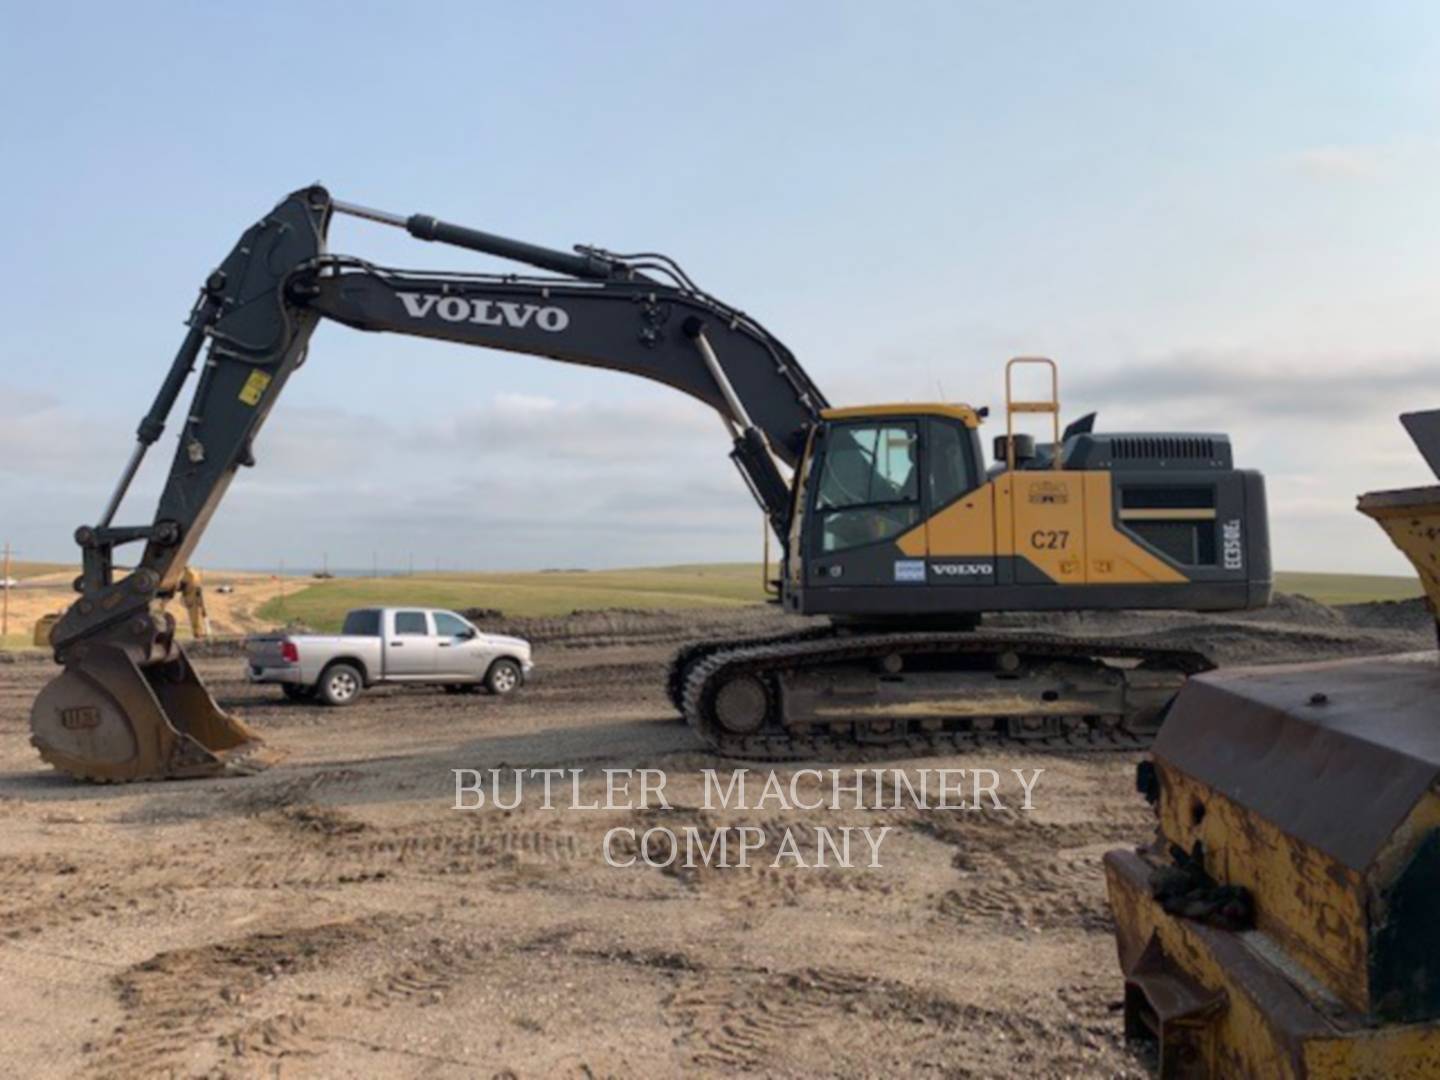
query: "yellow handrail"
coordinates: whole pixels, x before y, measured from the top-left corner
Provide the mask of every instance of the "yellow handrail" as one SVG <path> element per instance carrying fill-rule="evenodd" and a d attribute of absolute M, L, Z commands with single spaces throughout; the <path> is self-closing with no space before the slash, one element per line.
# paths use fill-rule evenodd
<path fill-rule="evenodd" d="M 1053 468 L 1058 471 L 1062 468 L 1060 450 L 1060 404 L 1058 386 L 1058 367 L 1052 359 L 1041 357 L 1015 357 L 1006 362 L 1005 379 L 1007 438 L 1006 464 L 1009 471 L 1015 470 L 1014 430 L 1013 416 L 1018 413 L 1052 413 L 1053 435 Z M 1051 397 L 1049 401 L 1014 401 L 1012 394 L 1012 370 L 1017 365 L 1043 365 L 1049 367 L 1051 378 Z"/>

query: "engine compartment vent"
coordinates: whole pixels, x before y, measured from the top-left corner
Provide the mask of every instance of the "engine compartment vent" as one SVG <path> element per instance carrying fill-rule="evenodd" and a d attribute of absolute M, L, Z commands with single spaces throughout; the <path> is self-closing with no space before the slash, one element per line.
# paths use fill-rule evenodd
<path fill-rule="evenodd" d="M 1228 470 L 1233 468 L 1233 456 L 1229 437 L 1222 434 L 1160 433 L 1088 433 L 1073 436 L 1065 447 L 1065 467 L 1073 469 L 1112 469 L 1117 470 L 1171 468 L 1194 470 Z"/>
<path fill-rule="evenodd" d="M 1204 436 L 1159 436 L 1138 435 L 1113 437 L 1111 445 L 1113 459 L 1161 459 L 1212 460 L 1215 455 L 1214 439 Z"/>

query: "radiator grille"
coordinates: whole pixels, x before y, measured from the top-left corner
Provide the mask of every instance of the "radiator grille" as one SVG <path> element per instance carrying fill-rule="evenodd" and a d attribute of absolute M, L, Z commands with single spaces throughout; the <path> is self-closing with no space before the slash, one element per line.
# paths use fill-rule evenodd
<path fill-rule="evenodd" d="M 1115 459 L 1153 460 L 1158 459 L 1211 460 L 1215 458 L 1215 440 L 1209 437 L 1197 436 L 1116 436 L 1111 441 L 1111 452 Z"/>

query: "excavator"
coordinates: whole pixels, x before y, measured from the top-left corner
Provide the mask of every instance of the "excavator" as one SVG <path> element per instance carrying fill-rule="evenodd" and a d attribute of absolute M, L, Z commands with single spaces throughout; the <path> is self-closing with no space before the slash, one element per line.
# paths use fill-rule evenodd
<path fill-rule="evenodd" d="M 978 431 L 988 411 L 951 403 L 832 407 L 790 350 L 751 316 L 703 291 L 671 257 L 582 246 L 563 252 L 418 215 L 407 217 L 343 202 L 318 185 L 295 191 L 246 231 L 201 288 L 182 340 L 99 523 L 76 530 L 83 561 L 77 599 L 53 630 L 54 657 L 65 669 L 42 690 L 32 709 L 32 742 L 46 762 L 77 778 L 99 781 L 201 776 L 256 767 L 262 740 L 216 704 L 180 645 L 162 603 L 183 586 L 183 571 L 238 469 L 255 464 L 256 437 L 324 319 L 364 331 L 399 333 L 629 373 L 675 388 L 718 412 L 734 461 L 778 541 L 778 601 L 789 614 L 828 617 L 785 635 L 695 644 L 678 650 L 667 679 L 672 699 L 702 741 L 723 755 L 788 760 L 879 746 L 896 753 L 944 751 L 1009 740 L 1080 749 L 1147 746 L 1184 679 L 1213 666 L 1202 654 L 1145 641 L 980 628 L 983 613 L 1158 609 L 1235 610 L 1268 604 L 1271 578 L 1263 477 L 1236 466 L 1227 436 L 1201 433 L 1097 433 L 1093 413 L 1061 430 L 1057 368 L 1048 358 L 1016 358 L 1006 366 L 1006 428 L 987 467 Z M 504 274 L 406 271 L 327 251 L 328 228 L 339 213 L 543 271 Z M 203 362 L 159 504 L 149 524 L 117 526 L 113 519 L 147 451 L 156 441 L 203 351 Z M 1017 372 L 1047 383 L 1048 397 L 1015 398 Z M 1048 443 L 1015 429 L 1030 414 L 1050 418 Z M 114 550 L 130 542 L 144 546 L 132 570 L 118 574 Z"/>

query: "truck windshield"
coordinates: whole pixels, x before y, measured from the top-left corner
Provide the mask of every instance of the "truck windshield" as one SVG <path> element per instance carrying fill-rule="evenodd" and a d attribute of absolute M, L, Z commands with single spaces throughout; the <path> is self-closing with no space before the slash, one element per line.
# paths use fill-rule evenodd
<path fill-rule="evenodd" d="M 381 636 L 380 620 L 381 611 L 373 609 L 364 609 L 349 612 L 346 617 L 341 632 L 346 635 L 367 636 Z"/>

